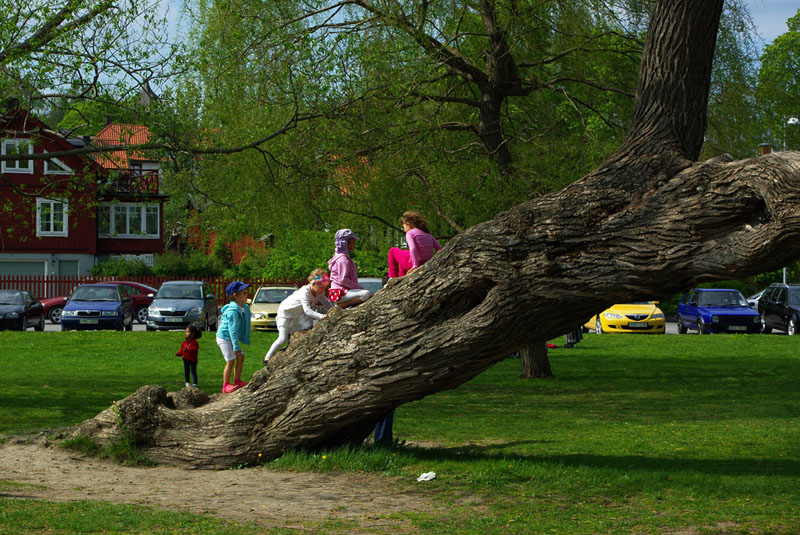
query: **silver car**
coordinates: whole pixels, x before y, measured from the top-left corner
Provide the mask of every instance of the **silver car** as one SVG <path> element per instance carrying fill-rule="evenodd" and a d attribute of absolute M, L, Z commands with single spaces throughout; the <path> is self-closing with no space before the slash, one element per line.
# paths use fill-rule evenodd
<path fill-rule="evenodd" d="M 167 281 L 162 284 L 147 311 L 146 330 L 150 331 L 159 330 L 185 329 L 188 325 L 193 325 L 203 330 L 216 330 L 218 319 L 218 301 L 211 288 L 207 283 L 199 281 Z"/>

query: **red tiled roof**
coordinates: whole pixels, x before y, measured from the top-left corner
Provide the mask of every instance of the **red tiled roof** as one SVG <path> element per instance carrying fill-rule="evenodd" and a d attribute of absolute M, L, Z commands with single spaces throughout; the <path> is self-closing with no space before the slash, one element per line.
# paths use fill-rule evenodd
<path fill-rule="evenodd" d="M 144 125 L 112 123 L 103 128 L 94 138 L 94 143 L 98 146 L 131 145 L 137 145 L 149 142 L 150 136 L 148 128 Z M 125 151 L 119 150 L 98 155 L 97 160 L 105 169 L 129 169 L 129 159 L 149 160 L 142 153 L 135 151 Z"/>

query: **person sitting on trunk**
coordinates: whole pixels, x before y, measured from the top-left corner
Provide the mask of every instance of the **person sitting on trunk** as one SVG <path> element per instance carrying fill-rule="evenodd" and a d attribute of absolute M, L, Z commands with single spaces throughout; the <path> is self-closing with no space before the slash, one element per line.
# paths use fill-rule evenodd
<path fill-rule="evenodd" d="M 419 213 L 410 210 L 403 213 L 400 219 L 401 226 L 406 233 L 405 237 L 408 245 L 408 250 L 395 247 L 390 248 L 388 255 L 388 276 L 392 278 L 401 277 L 422 265 L 432 258 L 435 253 L 441 250 L 441 246 L 435 238 L 429 233 L 426 221 Z"/>
<path fill-rule="evenodd" d="M 341 307 L 346 307 L 362 303 L 371 297 L 371 293 L 367 290 L 362 288 L 358 281 L 357 268 L 349 255 L 355 248 L 357 236 L 351 229 L 339 229 L 335 235 L 335 254 L 328 262 L 330 274 L 330 286 L 329 297 L 330 301 Z"/>

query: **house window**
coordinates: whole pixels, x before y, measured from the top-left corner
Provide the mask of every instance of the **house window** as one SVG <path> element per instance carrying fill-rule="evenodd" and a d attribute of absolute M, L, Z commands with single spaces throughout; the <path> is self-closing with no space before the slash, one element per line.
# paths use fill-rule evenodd
<path fill-rule="evenodd" d="M 146 205 L 130 203 L 109 203 L 101 205 L 98 209 L 98 236 L 103 237 L 128 238 L 160 238 L 160 210 L 158 205 Z"/>
<path fill-rule="evenodd" d="M 68 207 L 67 203 L 61 200 L 57 200 L 41 198 L 37 198 L 37 208 L 36 212 L 37 222 L 37 236 L 55 236 L 66 237 L 68 234 Z"/>
<path fill-rule="evenodd" d="M 22 156 L 33 152 L 33 147 L 29 140 L 25 139 L 3 139 L 1 147 L 2 155 L 18 155 Z M 33 160 L 20 158 L 20 159 L 5 160 L 1 162 L 1 172 L 29 174 L 33 174 Z"/>
<path fill-rule="evenodd" d="M 48 175 L 68 175 L 72 174 L 72 169 L 58 159 L 54 158 L 49 160 L 45 160 L 44 165 L 44 173 Z"/>

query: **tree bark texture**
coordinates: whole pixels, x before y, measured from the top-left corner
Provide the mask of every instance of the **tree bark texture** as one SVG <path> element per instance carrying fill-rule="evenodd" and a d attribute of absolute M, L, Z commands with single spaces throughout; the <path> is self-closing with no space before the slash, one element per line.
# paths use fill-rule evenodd
<path fill-rule="evenodd" d="M 780 267 L 800 257 L 800 152 L 784 152 L 735 163 L 724 157 L 702 163 L 691 163 L 702 140 L 707 82 L 721 1 L 662 0 L 656 4 L 642 64 L 636 119 L 627 141 L 602 167 L 561 191 L 530 200 L 456 236 L 428 263 L 403 278 L 394 279 L 369 302 L 346 310 L 335 309 L 308 334 L 294 335 L 290 348 L 256 373 L 249 385 L 229 395 L 215 394 L 210 401 L 178 399 L 185 394 L 168 396 L 162 387 L 147 386 L 81 426 L 79 431 L 103 443 L 127 433 L 142 447 L 144 453 L 159 462 L 194 467 L 228 467 L 275 457 L 290 448 L 331 446 L 359 442 L 368 436 L 375 421 L 393 407 L 464 383 L 522 346 L 557 337 L 590 316 L 617 302 L 662 298 L 704 281 L 744 277 Z"/>
<path fill-rule="evenodd" d="M 520 350 L 521 368 L 520 378 L 528 379 L 541 378 L 554 378 L 548 357 L 547 341 L 538 341 L 524 347 Z"/>

